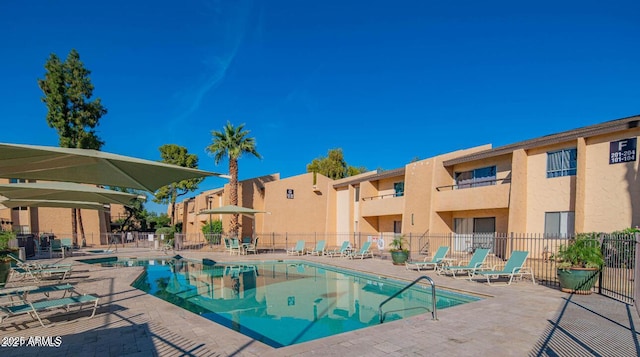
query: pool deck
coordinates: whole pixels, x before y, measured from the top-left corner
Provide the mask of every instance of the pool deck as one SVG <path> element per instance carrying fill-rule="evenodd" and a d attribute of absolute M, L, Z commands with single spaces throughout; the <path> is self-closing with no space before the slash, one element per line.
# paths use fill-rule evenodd
<path fill-rule="evenodd" d="M 359 260 L 321 256 L 288 256 L 283 253 L 240 256 L 240 260 L 302 259 L 381 275 L 411 280 L 426 274 L 439 286 L 490 296 L 483 300 L 438 311 L 438 320 L 434 321 L 428 313 L 318 340 L 275 349 L 129 286 L 142 271 L 142 267 L 106 267 L 77 263 L 68 282 L 75 285 L 78 291 L 99 295 L 101 302 L 93 319 L 76 319 L 72 322 L 44 328 L 26 316 L 10 318 L 0 325 L 0 337 L 26 338 L 39 336 L 52 337 L 60 336 L 62 343 L 59 347 L 0 347 L 1 356 L 21 356 L 44 352 L 47 357 L 60 356 L 633 356 L 640 355 L 640 337 L 636 329 L 640 322 L 634 306 L 598 295 L 571 295 L 524 280 L 508 286 L 489 286 L 485 284 L 436 275 L 432 272 L 411 271 L 380 258 Z M 220 252 L 179 251 L 181 257 L 197 259 L 207 258 L 217 261 L 238 261 L 239 257 Z M 164 256 L 160 251 L 120 248 L 115 256 L 151 257 Z M 97 254 L 65 258 L 64 262 L 102 256 Z"/>

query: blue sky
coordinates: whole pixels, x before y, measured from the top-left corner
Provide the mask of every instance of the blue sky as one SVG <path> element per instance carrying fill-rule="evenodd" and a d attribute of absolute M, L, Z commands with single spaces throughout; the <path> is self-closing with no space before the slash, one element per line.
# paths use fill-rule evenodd
<path fill-rule="evenodd" d="M 101 98 L 109 113 L 101 119 L 98 134 L 105 142 L 104 151 L 158 161 L 160 145 L 177 143 L 200 157 L 200 169 L 228 173 L 227 162 L 216 165 L 203 149 L 211 143 L 211 130 L 221 130 L 227 121 L 250 130 L 264 159 L 244 157 L 239 161 L 240 180 L 279 172 L 283 178 L 305 173 L 307 163 L 335 148 L 343 148 L 347 163 L 372 169 L 397 169 L 412 160 L 490 143 L 495 147 L 640 113 L 640 2 L 636 1 L 374 1 L 154 1 L 6 1 L 0 2 L 0 79 L 1 142 L 58 146 L 57 132 L 46 125 L 46 109 L 36 80 L 45 76 L 44 64 L 52 52 L 64 59 L 72 48 L 77 49 L 95 87 L 94 96 Z M 227 180 L 208 177 L 199 188 L 205 190 L 222 186 Z M 150 210 L 164 211 L 163 206 L 147 205 Z"/>

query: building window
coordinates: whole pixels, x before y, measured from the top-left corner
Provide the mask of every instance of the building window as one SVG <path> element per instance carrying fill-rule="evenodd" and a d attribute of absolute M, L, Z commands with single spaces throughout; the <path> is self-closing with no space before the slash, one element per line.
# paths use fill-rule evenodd
<path fill-rule="evenodd" d="M 455 180 L 456 188 L 460 189 L 492 185 L 496 185 L 496 166 L 492 166 L 488 167 L 485 167 L 463 172 L 455 172 Z"/>
<path fill-rule="evenodd" d="M 404 195 L 404 182 L 397 182 L 395 183 L 394 184 L 394 192 L 395 190 L 394 196 L 396 197 L 400 197 Z"/>
<path fill-rule="evenodd" d="M 355 202 L 358 202 L 359 200 L 360 191 L 360 187 L 359 186 L 355 186 L 354 189 Z"/>
<path fill-rule="evenodd" d="M 27 181 L 26 179 L 22 179 L 10 178 L 9 181 L 10 184 L 21 183 L 26 183 Z"/>
<path fill-rule="evenodd" d="M 575 230 L 575 212 L 571 211 L 567 211 L 563 212 L 545 212 L 545 235 L 555 237 L 569 237 L 573 235 Z"/>
<path fill-rule="evenodd" d="M 547 178 L 576 175 L 577 169 L 577 151 L 576 147 L 571 149 L 565 149 L 558 151 L 547 153 Z"/>

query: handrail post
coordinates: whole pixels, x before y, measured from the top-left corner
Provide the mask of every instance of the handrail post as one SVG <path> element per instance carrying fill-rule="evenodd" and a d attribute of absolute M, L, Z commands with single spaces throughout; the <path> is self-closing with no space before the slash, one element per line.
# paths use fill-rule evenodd
<path fill-rule="evenodd" d="M 379 320 L 382 324 L 384 320 L 384 316 L 382 312 L 382 306 L 394 298 L 414 285 L 418 282 L 423 279 L 428 280 L 431 286 L 432 290 L 432 320 L 438 320 L 437 316 L 436 305 L 437 307 L 436 295 L 435 282 L 428 276 L 424 275 L 419 277 L 409 284 L 385 300 L 380 304 L 378 309 L 379 313 Z"/>

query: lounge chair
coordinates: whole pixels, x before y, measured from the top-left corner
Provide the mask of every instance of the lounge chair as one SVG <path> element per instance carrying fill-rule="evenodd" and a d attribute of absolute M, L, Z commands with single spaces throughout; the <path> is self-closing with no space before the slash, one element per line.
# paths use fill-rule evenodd
<path fill-rule="evenodd" d="M 484 278 L 486 278 L 487 284 L 491 285 L 491 279 L 497 279 L 503 277 L 509 277 L 508 282 L 504 285 L 510 285 L 514 278 L 515 277 L 521 278 L 525 275 L 529 275 L 534 285 L 535 285 L 534 275 L 532 269 L 528 267 L 524 267 L 524 264 L 528 256 L 528 251 L 513 251 L 510 257 L 504 266 L 502 270 L 497 270 L 497 266 L 495 266 L 490 270 L 477 270 L 472 273 L 470 273 L 469 280 L 473 279 L 477 276 Z"/>
<path fill-rule="evenodd" d="M 341 246 L 338 248 L 331 250 L 329 250 L 325 251 L 325 255 L 330 257 L 339 256 L 347 256 L 349 253 L 350 242 L 348 241 L 343 241 Z"/>
<path fill-rule="evenodd" d="M 437 267 L 437 271 L 438 275 L 447 274 L 451 274 L 453 278 L 457 278 L 456 273 L 466 273 L 467 277 L 483 267 L 485 263 L 486 258 L 490 250 L 486 248 L 477 248 L 470 259 L 467 264 L 461 264 L 465 261 L 461 261 L 459 265 L 449 266 L 444 264 Z"/>
<path fill-rule="evenodd" d="M 354 259 L 359 257 L 360 259 L 364 259 L 364 257 L 369 256 L 373 259 L 373 253 L 370 248 L 371 244 L 371 241 L 365 241 L 360 249 L 360 250 L 353 252 L 349 255 L 347 256 L 351 259 Z"/>
<path fill-rule="evenodd" d="M 51 292 L 63 292 L 61 298 L 66 297 L 67 293 L 71 293 L 74 287 L 70 284 L 63 284 L 61 285 L 51 285 L 37 286 L 33 285 L 27 286 L 23 286 L 8 288 L 0 289 L 0 298 L 4 298 L 8 297 L 11 301 L 20 300 L 26 300 L 28 295 L 44 294 L 49 299 Z"/>
<path fill-rule="evenodd" d="M 307 251 L 307 254 L 321 256 L 325 254 L 325 250 L 326 242 L 325 240 L 321 240 L 316 243 L 316 247 L 314 249 Z"/>
<path fill-rule="evenodd" d="M 292 249 L 287 250 L 287 255 L 304 255 L 305 251 L 305 241 L 303 240 L 298 240 L 295 247 L 291 248 Z"/>
<path fill-rule="evenodd" d="M 408 262 L 410 261 L 405 262 L 406 269 L 409 270 L 417 269 L 419 272 L 422 268 L 427 269 L 431 269 L 435 270 L 438 266 L 443 263 L 446 256 L 449 250 L 449 246 L 440 246 L 435 253 L 431 259 L 425 257 L 423 261 L 418 261 Z"/>
<path fill-rule="evenodd" d="M 29 262 L 22 259 L 13 253 L 9 253 L 6 255 L 13 259 L 17 266 L 24 266 L 26 265 L 41 269 L 54 268 L 59 268 L 63 267 L 66 268 L 72 266 L 72 263 L 64 263 L 48 264 L 44 264 L 39 262 L 33 261 Z"/>
<path fill-rule="evenodd" d="M 41 280 L 53 278 L 60 278 L 57 280 L 61 281 L 65 280 L 71 273 L 74 265 L 62 266 L 43 267 L 30 265 L 19 265 L 11 268 L 10 276 L 8 281 L 14 280 L 18 280 L 40 282 Z"/>
<path fill-rule="evenodd" d="M 95 314 L 98 304 L 99 298 L 93 295 L 78 295 L 55 299 L 47 299 L 33 302 L 27 299 L 18 302 L 14 301 L 5 302 L 0 304 L 0 324 L 6 319 L 11 317 L 29 314 L 33 319 L 38 321 L 44 327 L 51 327 L 53 323 L 45 324 L 40 315 L 43 312 L 61 309 L 66 313 L 78 312 L 86 305 L 92 305 L 92 313 L 88 318 L 92 318 Z M 78 310 L 72 310 L 77 306 Z"/>

